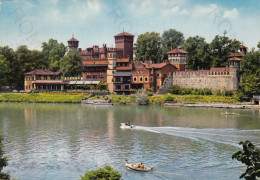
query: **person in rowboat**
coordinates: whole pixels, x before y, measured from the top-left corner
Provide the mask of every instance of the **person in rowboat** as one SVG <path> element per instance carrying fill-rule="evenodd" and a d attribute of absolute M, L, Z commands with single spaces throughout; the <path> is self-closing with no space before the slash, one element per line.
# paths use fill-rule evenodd
<path fill-rule="evenodd" d="M 124 124 L 130 126 L 130 121 L 128 120 L 126 124 Z"/>
<path fill-rule="evenodd" d="M 140 168 L 144 168 L 144 165 L 142 163 L 141 161 Z"/>

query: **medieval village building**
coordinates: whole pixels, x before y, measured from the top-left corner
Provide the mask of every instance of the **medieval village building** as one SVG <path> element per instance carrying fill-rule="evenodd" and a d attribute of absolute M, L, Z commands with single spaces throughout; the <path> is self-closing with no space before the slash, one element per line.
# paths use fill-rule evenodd
<path fill-rule="evenodd" d="M 118 94 L 129 94 L 131 89 L 153 88 L 155 93 L 166 93 L 171 85 L 177 84 L 181 87 L 194 88 L 208 88 L 214 91 L 217 90 L 230 90 L 237 91 L 240 80 L 240 68 L 241 58 L 247 53 L 247 47 L 241 46 L 239 51 L 228 56 L 227 66 L 219 68 L 212 68 L 208 70 L 186 71 L 186 58 L 187 52 L 179 48 L 171 49 L 171 51 L 167 52 L 168 57 L 168 61 L 161 63 L 155 64 L 150 61 L 145 62 L 141 62 L 133 59 L 133 49 L 134 35 L 126 32 L 123 32 L 114 36 L 115 40 L 115 48 L 109 47 L 104 43 L 100 48 L 98 45 L 94 45 L 85 49 L 79 48 L 79 41 L 73 37 L 68 41 L 68 50 L 78 51 L 81 55 L 83 68 L 82 71 L 82 79 L 78 81 L 65 80 L 61 80 L 61 72 L 52 72 L 48 70 L 35 70 L 25 74 L 25 91 L 38 90 L 59 90 L 68 89 L 72 86 L 77 86 L 92 85 L 93 89 L 98 83 L 102 82 L 107 83 L 107 87 L 110 92 L 115 92 Z"/>

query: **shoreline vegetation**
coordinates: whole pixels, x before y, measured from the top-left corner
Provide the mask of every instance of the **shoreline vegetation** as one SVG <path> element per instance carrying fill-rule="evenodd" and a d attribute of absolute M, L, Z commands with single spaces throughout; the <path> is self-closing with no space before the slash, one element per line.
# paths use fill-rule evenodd
<path fill-rule="evenodd" d="M 121 95 L 109 94 L 110 101 L 114 104 L 123 105 L 154 105 L 175 106 L 198 107 L 207 107 L 230 108 L 255 108 L 260 109 L 260 106 L 254 105 L 250 102 L 240 102 L 234 97 L 221 96 L 213 95 L 179 95 L 167 94 L 161 95 L 141 94 Z M 37 103 L 81 103 L 84 99 L 97 100 L 104 100 L 108 98 L 108 95 L 104 95 L 104 93 L 100 93 L 97 95 L 92 95 L 88 93 L 78 92 L 71 93 L 57 92 L 45 92 L 43 93 L 28 93 L 30 94 L 22 93 L 0 93 L 0 102 L 14 102 Z"/>

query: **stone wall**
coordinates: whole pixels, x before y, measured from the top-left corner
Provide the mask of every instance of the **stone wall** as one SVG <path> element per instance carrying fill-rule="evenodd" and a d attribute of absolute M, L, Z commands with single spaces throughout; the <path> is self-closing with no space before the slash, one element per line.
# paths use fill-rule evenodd
<path fill-rule="evenodd" d="M 173 73 L 173 85 L 177 84 L 181 87 L 186 88 L 199 88 L 197 89 L 208 88 L 212 90 L 212 91 L 219 90 L 228 90 L 237 91 L 239 80 L 239 78 L 233 73 L 228 71 L 222 72 L 218 72 L 206 71 L 200 70 L 202 71 L 181 71 Z"/>

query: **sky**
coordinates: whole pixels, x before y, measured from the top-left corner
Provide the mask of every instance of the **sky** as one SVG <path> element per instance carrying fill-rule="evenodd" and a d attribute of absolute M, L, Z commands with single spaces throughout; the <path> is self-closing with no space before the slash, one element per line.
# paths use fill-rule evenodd
<path fill-rule="evenodd" d="M 216 35 L 222 35 L 226 31 L 226 36 L 232 39 L 237 39 L 250 49 L 256 47 L 260 39 L 260 0 L 0 0 L 0 46 L 8 46 L 14 49 L 21 45 L 27 45 L 29 49 L 36 49 L 41 50 L 42 43 L 47 41 L 51 38 L 55 39 L 67 45 L 67 41 L 73 36 L 80 41 L 78 46 L 84 49 L 96 45 L 106 44 L 110 47 L 114 47 L 114 35 L 118 34 L 124 31 L 135 35 L 135 42 L 139 34 L 156 31 L 161 34 L 165 31 L 171 29 L 175 29 L 183 33 L 185 38 L 198 35 L 204 37 L 209 44 Z"/>

